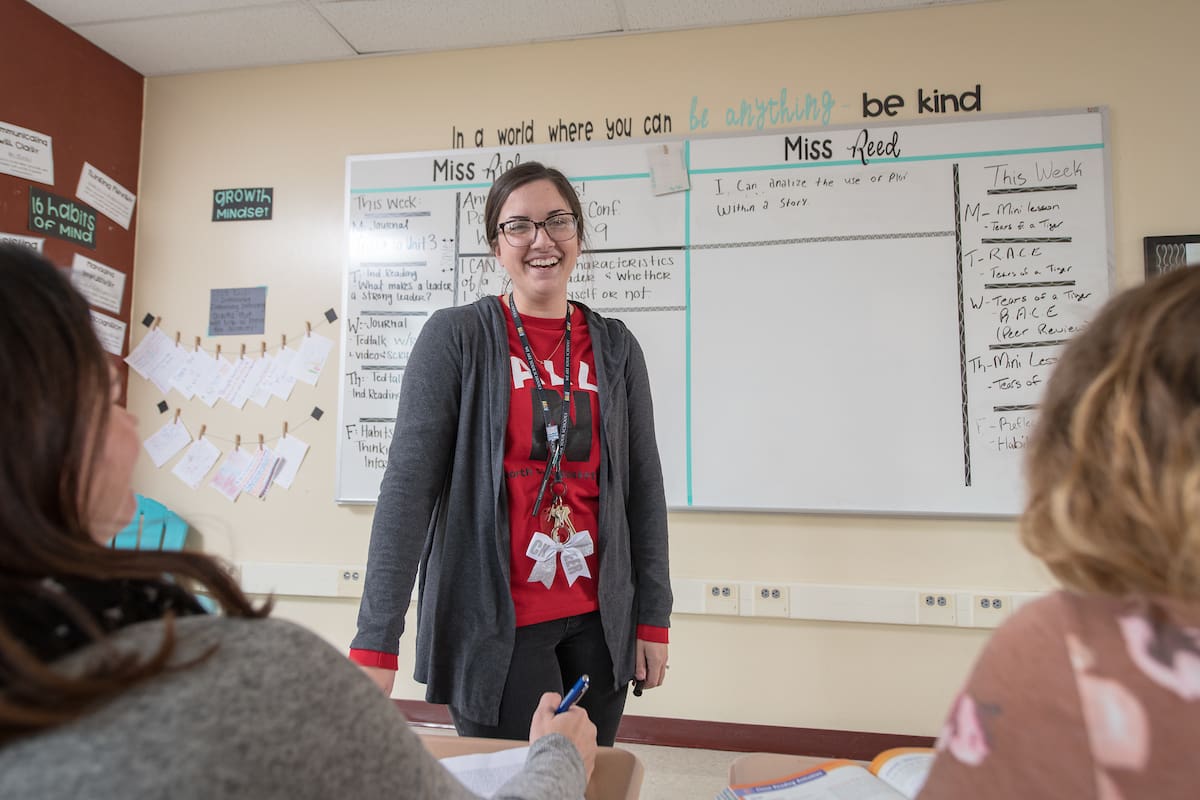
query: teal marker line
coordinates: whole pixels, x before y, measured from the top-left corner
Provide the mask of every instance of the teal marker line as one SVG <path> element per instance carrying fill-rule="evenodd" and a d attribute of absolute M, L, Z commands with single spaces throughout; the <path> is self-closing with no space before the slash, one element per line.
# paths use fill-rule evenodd
<path fill-rule="evenodd" d="M 473 184 L 449 184 L 414 186 L 374 188 L 359 188 L 351 189 L 351 194 L 389 193 L 394 192 L 413 192 L 437 190 L 450 190 L 471 189 L 490 188 L 491 183 L 475 183 Z"/>
<path fill-rule="evenodd" d="M 634 173 L 607 175 L 589 176 L 567 176 L 571 181 L 594 181 L 617 180 L 625 180 L 642 179 L 647 180 L 651 177 L 648 173 Z"/>
<path fill-rule="evenodd" d="M 441 190 L 483 189 L 490 188 L 492 184 L 488 183 L 452 184 L 444 184 L 375 188 L 351 188 L 351 194 L 414 192 Z M 649 173 L 628 173 L 624 174 L 585 176 L 569 176 L 569 180 L 580 181 L 637 180 L 649 180 Z"/>
<path fill-rule="evenodd" d="M 685 454 L 687 501 L 689 507 L 693 505 L 692 444 L 692 404 L 691 400 L 692 376 L 691 341 L 692 319 L 692 310 L 690 286 L 691 260 L 690 233 L 690 204 L 691 192 L 690 188 L 685 194 L 685 227 L 684 234 L 685 276 Z M 690 186 L 690 140 L 684 140 L 684 155 L 685 169 L 688 173 Z"/>
<path fill-rule="evenodd" d="M 1034 148 L 938 154 L 892 158 L 874 161 L 865 166 L 885 166 L 889 164 L 944 160 L 1022 155 L 1102 149 L 1103 143 L 1096 144 L 1053 146 Z M 691 173 L 699 175 L 769 171 L 786 169 L 855 166 L 863 166 L 858 158 L 849 160 L 813 162 L 752 166 L 696 169 Z"/>

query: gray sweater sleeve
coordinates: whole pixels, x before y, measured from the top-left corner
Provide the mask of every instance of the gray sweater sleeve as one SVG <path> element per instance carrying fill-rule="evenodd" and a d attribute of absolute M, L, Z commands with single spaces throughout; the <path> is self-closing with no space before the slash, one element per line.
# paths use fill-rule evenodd
<path fill-rule="evenodd" d="M 195 659 L 215 647 L 205 660 L 164 674 L 138 686 L 72 724 L 0 748 L 0 797 L 116 799 L 133 797 L 212 798 L 264 798 L 394 796 L 453 798 L 474 797 L 430 755 L 391 702 L 354 666 L 330 646 L 301 627 L 277 620 L 235 620 L 206 617 L 180 620 L 175 662 Z M 581 756 L 567 738 L 551 734 L 532 745 L 525 769 L 495 796 L 508 799 L 582 797 L 586 782 Z M 133 625 L 114 637 L 121 648 L 153 653 L 163 636 L 161 622 Z M 100 655 L 93 648 L 72 658 L 71 663 Z"/>
<path fill-rule="evenodd" d="M 358 630 L 350 648 L 397 654 L 428 528 L 447 477 L 458 424 L 462 353 L 454 323 L 456 317 L 443 311 L 434 313 L 424 326 L 411 353 L 403 377 L 394 432 L 372 525 L 364 587 L 358 617 Z"/>

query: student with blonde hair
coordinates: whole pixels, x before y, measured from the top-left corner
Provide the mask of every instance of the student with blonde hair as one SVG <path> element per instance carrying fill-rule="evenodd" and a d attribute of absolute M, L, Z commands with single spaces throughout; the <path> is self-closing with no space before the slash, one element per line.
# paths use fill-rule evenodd
<path fill-rule="evenodd" d="M 1179 800 L 1200 797 L 1200 759 L 1195 756 L 1200 726 L 1200 269 L 1183 269 L 1116 296 L 1066 348 L 1048 384 L 1027 454 L 1028 505 L 1021 520 L 1021 540 L 1060 580 L 1063 589 L 1023 607 L 993 635 L 952 708 L 938 743 L 939 754 L 920 798 L 927 800 L 946 798 L 1070 798 Z"/>

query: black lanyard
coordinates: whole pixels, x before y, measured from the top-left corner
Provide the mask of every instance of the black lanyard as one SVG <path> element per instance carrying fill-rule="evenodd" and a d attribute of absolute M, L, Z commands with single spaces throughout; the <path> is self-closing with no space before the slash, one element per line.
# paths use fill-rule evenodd
<path fill-rule="evenodd" d="M 561 422 L 556 426 L 550 417 L 550 405 L 539 374 L 536 361 L 515 303 L 514 295 L 510 292 L 508 296 L 508 305 L 540 401 L 547 440 L 548 451 L 547 464 L 531 515 L 537 517 L 550 477 L 553 473 L 556 483 L 562 483 L 561 464 L 566 445 L 570 422 L 571 385 L 570 364 L 571 340 L 571 306 L 568 302 L 565 321 L 563 378 L 564 387 Z"/>

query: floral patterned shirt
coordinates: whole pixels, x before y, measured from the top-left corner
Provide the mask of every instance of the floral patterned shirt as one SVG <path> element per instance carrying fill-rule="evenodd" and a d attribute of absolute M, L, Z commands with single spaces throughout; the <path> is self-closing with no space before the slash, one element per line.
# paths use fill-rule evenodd
<path fill-rule="evenodd" d="M 1169 598 L 1115 597 L 1058 592 L 1025 606 L 994 633 L 953 706 L 938 741 L 938 754 L 920 800 L 1016 798 L 1058 798 L 1112 800 L 1200 798 L 1200 607 Z"/>

